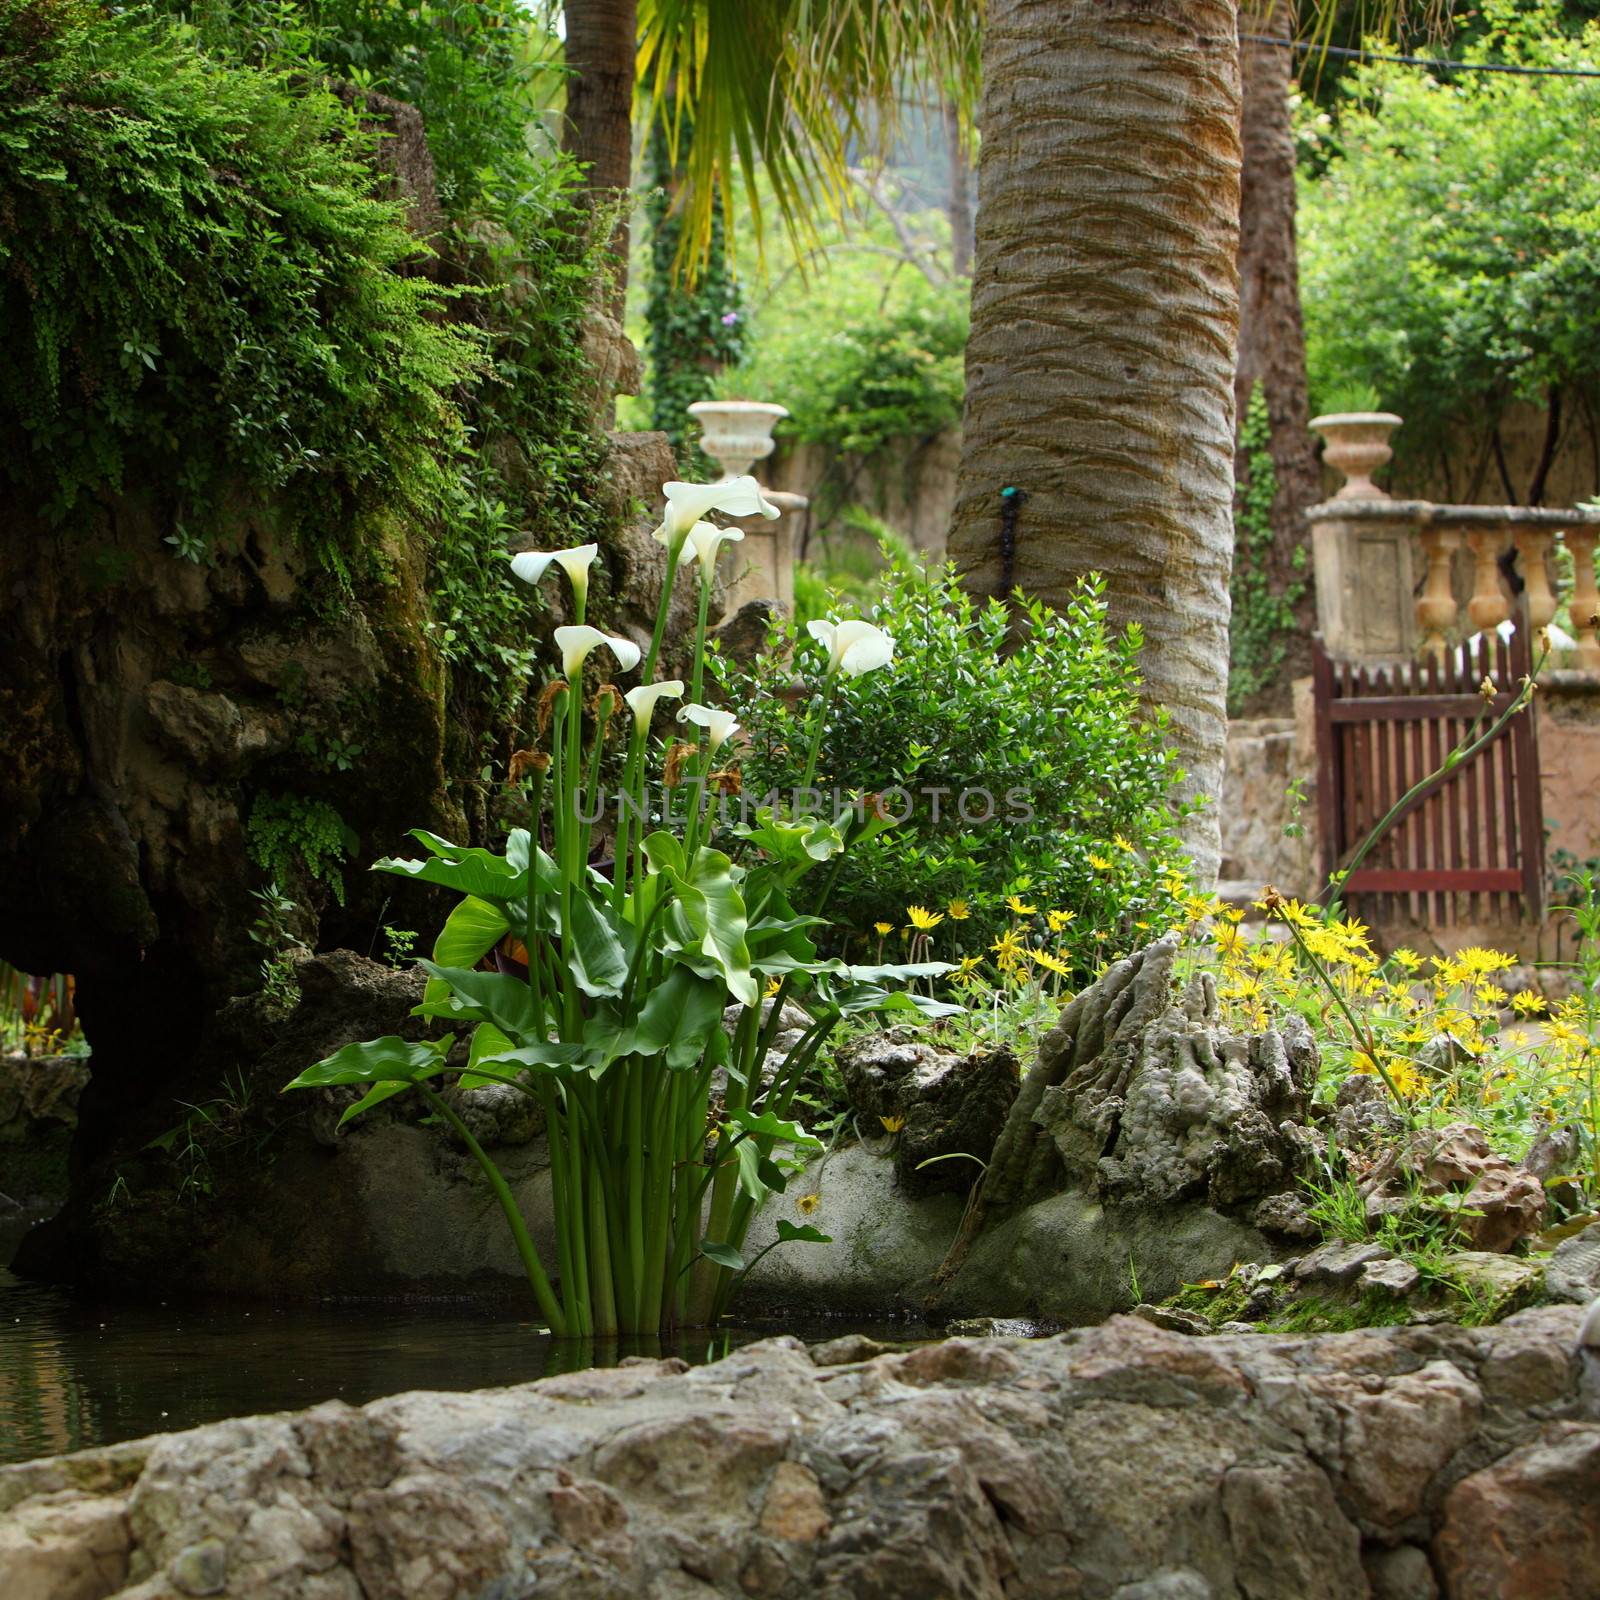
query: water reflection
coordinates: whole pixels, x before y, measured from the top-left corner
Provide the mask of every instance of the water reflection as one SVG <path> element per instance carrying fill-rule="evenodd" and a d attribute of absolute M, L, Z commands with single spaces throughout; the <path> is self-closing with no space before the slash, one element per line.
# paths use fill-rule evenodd
<path fill-rule="evenodd" d="M 817 1340 L 856 1330 L 890 1340 L 928 1336 L 916 1326 L 788 1320 L 687 1336 L 665 1353 L 657 1340 L 591 1345 L 549 1339 L 512 1308 L 446 1303 L 332 1303 L 320 1306 L 115 1304 L 65 1289 L 22 1281 L 0 1268 L 0 1463 L 195 1426 L 232 1415 L 295 1409 L 336 1397 L 355 1404 L 409 1389 L 455 1390 L 508 1385 L 588 1365 L 613 1365 L 625 1355 L 672 1353 L 696 1364 L 718 1358 L 739 1345 L 782 1331 Z"/>

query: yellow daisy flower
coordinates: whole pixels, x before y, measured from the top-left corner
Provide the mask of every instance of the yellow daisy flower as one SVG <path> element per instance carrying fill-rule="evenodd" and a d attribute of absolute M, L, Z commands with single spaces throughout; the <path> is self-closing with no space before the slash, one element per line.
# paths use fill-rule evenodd
<path fill-rule="evenodd" d="M 886 937 L 894 931 L 893 925 L 887 922 L 879 921 L 874 924 L 875 930 L 880 937 Z"/>
<path fill-rule="evenodd" d="M 1051 910 L 1047 912 L 1047 921 L 1050 931 L 1054 933 L 1059 933 L 1065 930 L 1075 918 L 1075 913 L 1068 911 Z"/>
<path fill-rule="evenodd" d="M 952 921 L 967 920 L 971 914 L 967 900 L 958 898 L 950 901 L 946 908 L 946 913 Z"/>
<path fill-rule="evenodd" d="M 795 1200 L 796 1209 L 803 1215 L 811 1215 L 819 1208 L 821 1197 L 819 1193 L 811 1192 L 800 1196 Z"/>
<path fill-rule="evenodd" d="M 906 908 L 911 921 L 911 927 L 918 932 L 928 932 L 937 927 L 944 920 L 943 913 L 934 913 L 919 905 L 911 905 Z"/>
<path fill-rule="evenodd" d="M 1035 914 L 1037 908 L 1024 902 L 1019 895 L 1008 896 L 1006 904 L 1017 916 L 1030 916 Z"/>

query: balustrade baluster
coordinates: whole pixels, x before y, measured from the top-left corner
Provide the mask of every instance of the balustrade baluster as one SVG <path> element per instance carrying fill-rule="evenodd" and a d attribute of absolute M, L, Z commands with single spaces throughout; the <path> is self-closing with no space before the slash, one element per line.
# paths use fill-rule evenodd
<path fill-rule="evenodd" d="M 1504 528 L 1474 529 L 1466 536 L 1474 557 L 1474 590 L 1467 609 L 1475 630 L 1488 633 L 1510 618 L 1510 607 L 1502 582 L 1498 562 L 1505 535 Z"/>
<path fill-rule="evenodd" d="M 1446 634 L 1455 627 L 1457 609 L 1452 580 L 1452 559 L 1461 542 L 1458 532 L 1426 526 L 1420 532 L 1420 542 L 1427 561 L 1427 571 L 1423 590 L 1415 605 L 1415 615 L 1424 635 L 1424 650 L 1436 656 L 1443 654 L 1447 647 Z"/>
<path fill-rule="evenodd" d="M 1574 567 L 1574 582 L 1569 604 L 1580 665 L 1587 671 L 1600 673 L 1600 640 L 1597 636 L 1597 619 L 1600 615 L 1600 589 L 1596 583 L 1594 560 L 1597 531 L 1593 526 L 1568 528 L 1564 532 L 1564 540 L 1572 555 Z"/>

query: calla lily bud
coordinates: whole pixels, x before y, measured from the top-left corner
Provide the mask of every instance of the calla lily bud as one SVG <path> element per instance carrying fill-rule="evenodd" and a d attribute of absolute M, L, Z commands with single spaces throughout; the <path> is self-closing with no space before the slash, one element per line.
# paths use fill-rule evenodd
<path fill-rule="evenodd" d="M 708 485 L 699 485 L 676 481 L 667 482 L 662 488 L 667 502 L 665 519 L 653 536 L 671 551 L 680 551 L 693 526 L 716 510 L 733 517 L 760 515 L 772 521 L 782 515 L 780 509 L 767 500 L 753 476 L 744 475 Z"/>
<path fill-rule="evenodd" d="M 718 557 L 722 543 L 742 541 L 745 536 L 743 530 L 736 528 L 721 528 L 707 521 L 698 521 L 689 530 L 689 543 L 700 563 L 703 581 L 709 583 L 713 580 Z"/>
<path fill-rule="evenodd" d="M 633 712 L 637 730 L 642 734 L 648 731 L 656 704 L 662 698 L 681 698 L 684 688 L 683 680 L 664 680 L 653 684 L 639 686 L 627 692 L 624 698 Z"/>
<path fill-rule="evenodd" d="M 562 652 L 564 672 L 569 679 L 576 681 L 587 657 L 600 644 L 608 646 L 622 670 L 629 670 L 638 663 L 642 652 L 636 644 L 624 637 L 608 635 L 589 625 L 568 625 L 556 629 L 553 636 L 558 649 Z"/>
<path fill-rule="evenodd" d="M 828 672 L 842 671 L 848 677 L 858 676 L 888 664 L 893 658 L 894 642 L 891 636 L 875 626 L 862 620 L 853 619 L 839 623 L 817 620 L 807 623 L 809 634 L 829 651 Z"/>
<path fill-rule="evenodd" d="M 740 726 L 732 714 L 725 710 L 696 703 L 691 703 L 684 706 L 677 715 L 677 721 L 691 723 L 707 730 L 710 751 L 715 752 Z"/>
<path fill-rule="evenodd" d="M 539 583 L 552 563 L 559 565 L 566 572 L 580 607 L 586 602 L 589 578 L 589 568 L 598 557 L 598 544 L 590 544 L 554 552 L 522 552 L 512 558 L 511 565 L 514 576 L 532 585 Z"/>

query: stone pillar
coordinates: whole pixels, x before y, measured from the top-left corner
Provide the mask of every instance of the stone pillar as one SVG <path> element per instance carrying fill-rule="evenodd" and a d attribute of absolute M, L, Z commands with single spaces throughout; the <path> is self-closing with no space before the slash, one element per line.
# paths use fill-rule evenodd
<path fill-rule="evenodd" d="M 1325 649 L 1338 660 L 1395 660 L 1413 654 L 1419 637 L 1413 599 L 1416 587 L 1416 531 L 1427 526 L 1433 510 L 1431 503 L 1385 499 L 1333 500 L 1307 509 L 1306 516 L 1311 529 L 1317 598 L 1318 627 Z"/>
<path fill-rule="evenodd" d="M 743 541 L 725 544 L 721 556 L 722 577 L 727 589 L 727 610 L 730 616 L 751 600 L 764 599 L 777 601 L 791 618 L 794 611 L 794 531 L 808 502 L 807 496 L 763 489 L 767 499 L 784 513 L 776 521 L 757 517 L 731 519 L 745 534 Z"/>

